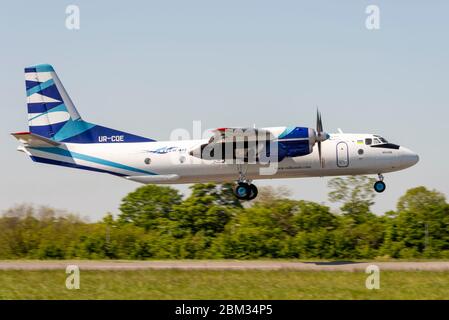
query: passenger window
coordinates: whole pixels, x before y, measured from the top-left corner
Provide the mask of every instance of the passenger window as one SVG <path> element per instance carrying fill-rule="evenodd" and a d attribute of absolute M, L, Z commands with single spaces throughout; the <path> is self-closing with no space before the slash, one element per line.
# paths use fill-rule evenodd
<path fill-rule="evenodd" d="M 366 146 L 367 145 L 371 145 L 372 143 L 372 139 L 370 138 L 366 138 L 365 141 Z"/>

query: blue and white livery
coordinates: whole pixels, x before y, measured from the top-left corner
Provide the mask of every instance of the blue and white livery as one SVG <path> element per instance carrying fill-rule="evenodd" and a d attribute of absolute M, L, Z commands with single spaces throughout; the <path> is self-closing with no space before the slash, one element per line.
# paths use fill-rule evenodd
<path fill-rule="evenodd" d="M 236 181 L 235 194 L 241 200 L 251 200 L 257 196 L 257 189 L 251 181 L 259 179 L 314 177 L 346 175 L 377 174 L 379 178 L 374 187 L 377 192 L 382 192 L 386 189 L 382 174 L 407 168 L 417 163 L 419 159 L 417 154 L 401 146 L 390 143 L 380 136 L 371 134 L 347 134 L 339 133 L 329 134 L 323 131 L 321 116 L 318 112 L 316 129 L 298 126 L 251 129 L 247 128 L 218 128 L 209 140 L 159 141 L 95 124 L 83 120 L 51 65 L 44 64 L 25 68 L 25 73 L 29 131 L 11 134 L 23 144 L 17 150 L 24 152 L 37 162 L 111 174 L 138 182 L 163 184 L 209 182 L 229 182 Z M 271 166 L 275 170 L 266 170 Z"/>

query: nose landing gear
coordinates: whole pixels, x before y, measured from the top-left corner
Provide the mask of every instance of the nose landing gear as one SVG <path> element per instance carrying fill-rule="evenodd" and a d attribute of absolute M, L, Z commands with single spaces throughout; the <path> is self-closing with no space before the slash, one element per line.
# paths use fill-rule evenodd
<path fill-rule="evenodd" d="M 384 192 L 386 188 L 386 184 L 383 182 L 384 178 L 382 174 L 378 174 L 379 180 L 380 181 L 375 182 L 374 186 L 374 190 L 378 193 L 380 193 Z"/>

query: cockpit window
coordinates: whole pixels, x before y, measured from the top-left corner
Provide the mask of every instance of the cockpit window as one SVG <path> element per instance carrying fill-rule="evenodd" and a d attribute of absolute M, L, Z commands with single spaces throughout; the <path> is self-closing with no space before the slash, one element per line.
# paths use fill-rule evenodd
<path fill-rule="evenodd" d="M 375 144 L 388 143 L 388 141 L 384 138 L 378 135 L 374 135 L 375 139 L 374 137 Z"/>
<path fill-rule="evenodd" d="M 372 139 L 370 138 L 366 138 L 365 141 L 366 146 L 367 145 L 371 145 L 372 143 Z"/>

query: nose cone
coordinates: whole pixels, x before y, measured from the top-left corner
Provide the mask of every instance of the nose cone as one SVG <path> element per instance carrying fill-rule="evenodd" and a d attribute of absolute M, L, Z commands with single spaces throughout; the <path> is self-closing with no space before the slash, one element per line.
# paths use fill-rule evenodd
<path fill-rule="evenodd" d="M 419 160 L 419 155 L 414 152 L 406 148 L 401 146 L 399 151 L 400 151 L 399 155 L 400 163 L 401 167 L 406 168 L 410 167 L 416 164 Z"/>

